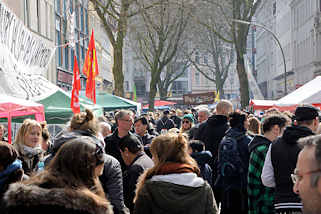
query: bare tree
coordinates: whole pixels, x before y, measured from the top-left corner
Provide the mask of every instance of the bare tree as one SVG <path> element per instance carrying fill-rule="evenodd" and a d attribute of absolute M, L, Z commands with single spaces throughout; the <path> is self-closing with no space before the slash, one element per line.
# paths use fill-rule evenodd
<path fill-rule="evenodd" d="M 137 9 L 137 0 L 89 0 L 93 3 L 95 10 L 103 24 L 104 29 L 107 35 L 114 50 L 113 61 L 113 66 L 112 70 L 114 79 L 115 87 L 114 91 L 116 95 L 124 97 L 124 89 L 123 85 L 124 81 L 123 66 L 123 52 L 124 40 L 126 36 L 128 28 L 128 22 L 130 18 L 138 14 L 143 11 L 153 7 L 155 3 L 151 3 L 141 8 Z"/>
<path fill-rule="evenodd" d="M 177 54 L 171 62 L 166 66 L 166 70 L 164 73 L 164 78 L 161 78 L 158 84 L 158 88 L 161 100 L 166 100 L 168 97 L 170 87 L 176 80 L 184 75 L 187 71 L 191 64 L 189 60 L 189 56 L 184 57 L 186 58 L 178 57 L 181 55 Z"/>
<path fill-rule="evenodd" d="M 217 19 L 215 19 L 218 24 L 225 27 L 227 33 L 223 34 L 217 30 L 216 26 L 209 22 L 208 23 L 208 19 L 204 19 L 196 16 L 194 16 L 194 20 L 198 23 L 206 27 L 210 30 L 214 32 L 219 38 L 225 42 L 230 43 L 234 45 L 236 51 L 237 65 L 237 72 L 239 79 L 240 86 L 241 104 L 243 108 L 249 105 L 249 89 L 248 80 L 244 64 L 244 60 L 243 56 L 246 54 L 247 46 L 247 38 L 250 26 L 242 24 L 235 22 L 235 20 L 241 20 L 251 22 L 252 18 L 256 11 L 262 0 L 203 0 L 199 2 L 203 6 L 198 8 L 202 10 L 202 13 L 208 14 L 212 14 Z M 204 10 L 204 7 L 208 9 L 209 10 Z"/>
<path fill-rule="evenodd" d="M 132 30 L 133 46 L 133 48 L 138 56 L 137 58 L 141 59 L 142 63 L 149 72 L 151 72 L 151 76 L 149 98 L 149 109 L 154 110 L 154 101 L 157 91 L 157 86 L 161 79 L 161 74 L 165 68 L 173 59 L 177 53 L 183 34 L 189 21 L 191 11 L 191 7 L 187 6 L 186 0 L 160 0 L 156 6 L 149 10 L 143 10 L 136 22 L 137 23 L 132 25 Z M 140 8 L 145 8 L 144 3 L 140 3 Z"/>
<path fill-rule="evenodd" d="M 198 72 L 199 72 L 206 78 L 211 81 L 215 83 L 217 89 L 222 97 L 224 94 L 224 84 L 228 76 L 228 73 L 234 61 L 235 57 L 235 51 L 232 45 L 223 41 L 211 30 L 205 27 L 200 26 L 198 33 L 194 38 L 194 42 L 196 45 L 194 53 L 194 57 L 190 57 L 189 60 Z M 195 60 L 199 58 L 198 54 L 204 54 L 204 58 L 206 56 L 207 61 Z M 217 27 L 217 32 L 222 32 L 223 27 Z"/>

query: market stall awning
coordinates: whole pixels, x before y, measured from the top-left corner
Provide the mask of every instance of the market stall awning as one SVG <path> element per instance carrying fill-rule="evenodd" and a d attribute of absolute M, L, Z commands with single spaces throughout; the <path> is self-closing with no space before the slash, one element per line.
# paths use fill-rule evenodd
<path fill-rule="evenodd" d="M 161 100 L 155 100 L 154 103 L 154 107 L 158 107 L 171 106 L 177 104 L 174 102 L 167 101 Z M 147 109 L 149 108 L 149 104 L 146 105 L 145 106 L 144 104 L 143 109 Z"/>
<path fill-rule="evenodd" d="M 8 139 L 10 144 L 11 142 L 11 119 L 15 117 L 18 117 L 30 115 L 35 115 L 35 119 L 38 121 L 44 121 L 45 119 L 44 110 L 44 106 L 41 104 L 34 102 L 9 96 L 4 94 L 0 94 L 0 118 L 8 118 Z"/>

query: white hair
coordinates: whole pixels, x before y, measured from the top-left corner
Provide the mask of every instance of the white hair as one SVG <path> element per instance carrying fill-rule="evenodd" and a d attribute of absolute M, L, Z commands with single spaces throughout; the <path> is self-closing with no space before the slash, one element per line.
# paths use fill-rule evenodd
<path fill-rule="evenodd" d="M 106 122 L 100 122 L 100 124 L 99 122 L 100 126 L 102 126 L 106 128 L 110 131 L 111 131 L 111 127 L 110 124 L 109 124 Z"/>
<path fill-rule="evenodd" d="M 198 113 L 203 112 L 205 112 L 208 117 L 210 114 L 209 110 L 206 108 L 200 108 L 198 111 Z"/>

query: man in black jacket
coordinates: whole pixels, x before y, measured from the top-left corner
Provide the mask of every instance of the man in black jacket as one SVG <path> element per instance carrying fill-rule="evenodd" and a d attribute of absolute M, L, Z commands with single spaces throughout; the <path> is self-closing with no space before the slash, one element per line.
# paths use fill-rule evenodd
<path fill-rule="evenodd" d="M 180 119 L 176 114 L 176 112 L 173 108 L 171 111 L 171 115 L 170 119 L 173 120 L 174 124 L 175 122 L 175 128 L 176 128 L 180 129 L 182 120 L 181 121 L 181 117 Z"/>
<path fill-rule="evenodd" d="M 301 149 L 297 142 L 300 138 L 313 135 L 317 129 L 319 122 L 317 109 L 311 106 L 300 106 L 295 110 L 296 125 L 293 125 L 286 128 L 281 138 L 271 145 L 265 159 L 261 178 L 264 185 L 270 187 L 275 187 L 275 196 L 274 205 L 276 213 L 301 213 L 302 205 L 300 198 L 293 192 L 293 183 L 291 179 L 291 175 L 295 169 L 298 156 Z"/>
<path fill-rule="evenodd" d="M 218 150 L 219 144 L 224 136 L 226 132 L 229 128 L 228 120 L 228 116 L 233 110 L 233 106 L 231 102 L 227 100 L 221 100 L 216 107 L 216 114 L 210 117 L 204 122 L 200 124 L 198 129 L 194 136 L 194 139 L 199 140 L 205 143 L 205 150 L 209 150 L 212 153 L 213 157 L 210 165 L 213 171 L 213 184 L 216 179 L 216 165 L 218 154 Z M 218 204 L 221 200 L 221 195 L 220 191 L 217 187 L 214 191 L 215 199 Z"/>
<path fill-rule="evenodd" d="M 163 113 L 163 117 L 157 121 L 156 126 L 156 131 L 160 134 L 166 133 L 168 130 L 175 127 L 175 122 L 174 124 L 173 120 L 169 119 L 169 111 L 167 110 L 166 109 Z"/>
<path fill-rule="evenodd" d="M 131 111 L 126 110 L 122 110 L 118 112 L 117 112 L 115 116 L 115 118 L 117 126 L 116 130 L 110 135 L 105 138 L 105 145 L 106 143 L 105 149 L 106 153 L 114 157 L 120 162 L 122 170 L 123 171 L 125 170 L 126 166 L 121 156 L 119 148 L 119 143 L 122 138 L 126 136 L 131 134 L 130 131 L 132 127 L 133 123 L 133 115 Z"/>
<path fill-rule="evenodd" d="M 121 155 L 127 167 L 123 177 L 124 193 L 124 198 L 126 206 L 129 208 L 132 214 L 134 210 L 134 205 L 133 201 L 135 196 L 136 185 L 139 177 L 145 170 L 154 166 L 153 161 L 143 152 L 143 147 L 137 137 L 133 135 L 127 135 L 126 137 L 122 138 L 119 144 Z"/>

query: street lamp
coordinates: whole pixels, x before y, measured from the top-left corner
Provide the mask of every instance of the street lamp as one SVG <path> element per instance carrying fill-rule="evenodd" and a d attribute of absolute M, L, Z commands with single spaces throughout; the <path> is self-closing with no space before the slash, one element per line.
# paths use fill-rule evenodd
<path fill-rule="evenodd" d="M 276 35 L 269 29 L 265 26 L 260 24 L 255 23 L 242 20 L 234 19 L 232 19 L 232 22 L 240 23 L 241 24 L 252 25 L 257 26 L 262 28 L 268 32 L 271 33 L 277 44 L 281 50 L 282 55 L 283 59 L 284 67 L 284 90 L 285 96 L 287 93 L 287 83 L 286 66 L 286 62 L 284 52 L 280 42 Z"/>

